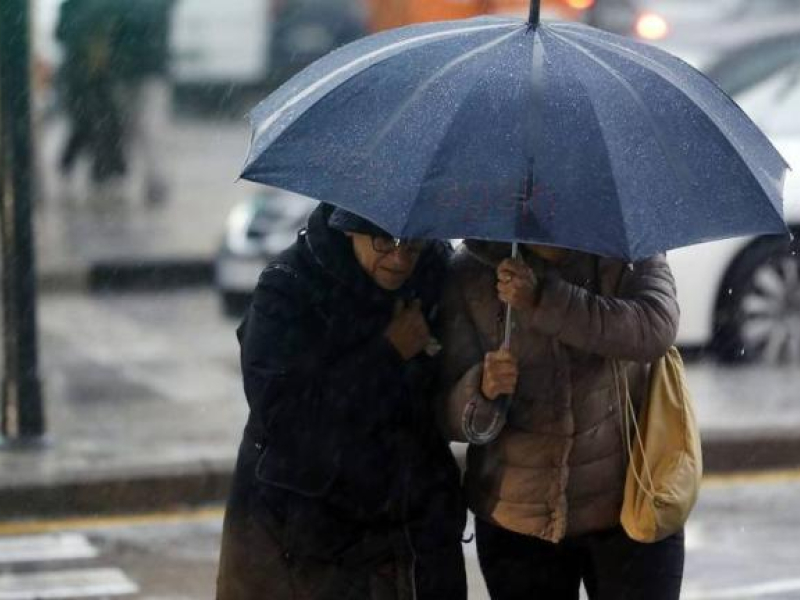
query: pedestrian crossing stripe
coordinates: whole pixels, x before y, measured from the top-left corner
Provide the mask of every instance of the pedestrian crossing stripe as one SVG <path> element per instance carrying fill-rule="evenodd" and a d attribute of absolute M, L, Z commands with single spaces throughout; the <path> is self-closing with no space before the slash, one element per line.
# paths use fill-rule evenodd
<path fill-rule="evenodd" d="M 94 547 L 84 535 L 73 533 L 25 536 L 0 538 L 0 565 L 16 564 L 31 562 L 63 561 L 96 558 L 99 554 L 98 550 Z"/>
<path fill-rule="evenodd" d="M 138 586 L 127 577 L 119 568 L 100 568 L 98 569 L 81 569 L 26 573 L 14 573 L 0 575 L 0 600 L 58 600 L 63 599 L 117 596 L 134 594 L 139 591 Z"/>
<path fill-rule="evenodd" d="M 680 597 L 684 600 L 751 600 L 757 598 L 800 591 L 800 579 L 782 579 L 755 584 L 721 589 L 707 590 L 689 590 Z"/>

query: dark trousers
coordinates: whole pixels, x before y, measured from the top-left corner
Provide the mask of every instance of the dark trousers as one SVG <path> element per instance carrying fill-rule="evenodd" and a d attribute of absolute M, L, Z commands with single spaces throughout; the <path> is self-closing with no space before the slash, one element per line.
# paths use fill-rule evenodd
<path fill-rule="evenodd" d="M 476 539 L 480 565 L 492 600 L 578 600 L 582 580 L 591 600 L 679 600 L 684 559 L 684 538 L 682 532 L 656 543 L 644 544 L 631 540 L 620 526 L 611 530 L 568 538 L 557 544 L 505 530 L 476 518 Z"/>
<path fill-rule="evenodd" d="M 382 531 L 359 530 L 354 540 L 347 534 L 349 527 L 334 528 L 337 523 L 312 510 L 317 501 L 288 494 L 282 501 L 279 493 L 255 480 L 255 465 L 260 455 L 252 440 L 246 435 L 241 445 L 223 525 L 216 600 L 412 600 L 467 600 L 465 565 L 460 541 L 457 537 L 450 545 L 432 547 L 421 543 L 416 544 L 412 555 L 406 529 L 384 531 L 391 538 L 382 543 Z M 270 504 L 280 505 L 276 512 Z"/>
<path fill-rule="evenodd" d="M 236 508 L 229 505 L 224 522 L 217 585 L 216 600 L 466 600 L 467 596 L 465 568 L 460 546 L 425 553 L 412 565 L 412 560 L 397 556 L 380 563 L 345 566 L 342 561 L 334 562 L 308 557 L 293 556 L 282 547 L 280 540 L 282 533 L 273 521 L 262 516 L 237 514 Z"/>
<path fill-rule="evenodd" d="M 92 180 L 98 183 L 106 181 L 112 177 L 124 175 L 127 169 L 125 153 L 125 128 L 112 83 L 106 78 L 82 81 L 82 85 L 74 84 L 66 92 L 65 107 L 71 122 L 71 129 L 60 158 L 60 166 L 63 173 L 68 175 L 81 153 L 88 152 L 91 158 L 91 172 Z"/>

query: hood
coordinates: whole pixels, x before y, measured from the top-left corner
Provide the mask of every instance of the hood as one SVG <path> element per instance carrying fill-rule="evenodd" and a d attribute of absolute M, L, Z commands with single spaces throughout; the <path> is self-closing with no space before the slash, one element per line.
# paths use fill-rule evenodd
<path fill-rule="evenodd" d="M 395 291 L 384 290 L 371 279 L 358 262 L 353 251 L 351 240 L 342 232 L 329 226 L 328 220 L 335 207 L 327 204 L 321 204 L 310 215 L 304 237 L 304 248 L 311 260 L 330 277 L 359 296 L 378 302 L 394 302 L 395 298 L 413 299 L 418 298 L 427 306 L 437 305 L 451 251 L 449 244 L 436 241 L 431 244 L 420 257 L 413 274 L 401 288 Z"/>

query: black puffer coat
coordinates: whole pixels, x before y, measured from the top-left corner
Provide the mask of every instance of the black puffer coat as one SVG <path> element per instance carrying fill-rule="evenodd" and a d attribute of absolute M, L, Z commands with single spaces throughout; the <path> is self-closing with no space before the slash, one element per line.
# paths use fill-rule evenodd
<path fill-rule="evenodd" d="M 252 305 L 239 331 L 245 390 L 250 409 L 226 516 L 218 598 L 272 598 L 264 589 L 248 589 L 248 576 L 265 571 L 252 536 L 259 523 L 275 533 L 285 561 L 310 561 L 359 566 L 393 564 L 398 577 L 413 581 L 417 598 L 465 598 L 465 585 L 460 543 L 465 517 L 457 466 L 443 437 L 436 428 L 432 394 L 438 368 L 437 359 L 422 354 L 405 363 L 384 336 L 397 298 L 418 298 L 435 332 L 439 298 L 449 250 L 438 242 L 422 254 L 411 279 L 396 293 L 380 289 L 357 264 L 349 238 L 326 225 L 331 209 L 323 205 L 312 214 L 307 230 L 300 233 L 297 242 L 262 273 Z M 254 577 L 252 587 L 263 587 L 264 578 Z"/>

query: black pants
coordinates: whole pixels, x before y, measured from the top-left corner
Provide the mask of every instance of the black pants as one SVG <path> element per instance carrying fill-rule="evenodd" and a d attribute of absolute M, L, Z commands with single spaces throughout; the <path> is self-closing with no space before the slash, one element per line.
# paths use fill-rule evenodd
<path fill-rule="evenodd" d="M 123 119 L 111 81 L 104 78 L 83 81 L 82 85 L 74 84 L 65 93 L 65 107 L 71 122 L 71 130 L 60 158 L 60 168 L 65 175 L 70 172 L 81 153 L 89 152 L 91 160 L 91 176 L 93 181 L 98 183 L 106 181 L 112 177 L 125 175 L 127 168 L 125 150 L 125 129 Z"/>
<path fill-rule="evenodd" d="M 581 580 L 591 600 L 679 600 L 684 560 L 684 540 L 682 532 L 656 543 L 644 544 L 631 540 L 620 527 L 611 530 L 569 538 L 557 544 L 508 531 L 476 518 L 476 538 L 480 564 L 492 600 L 578 600 Z"/>

